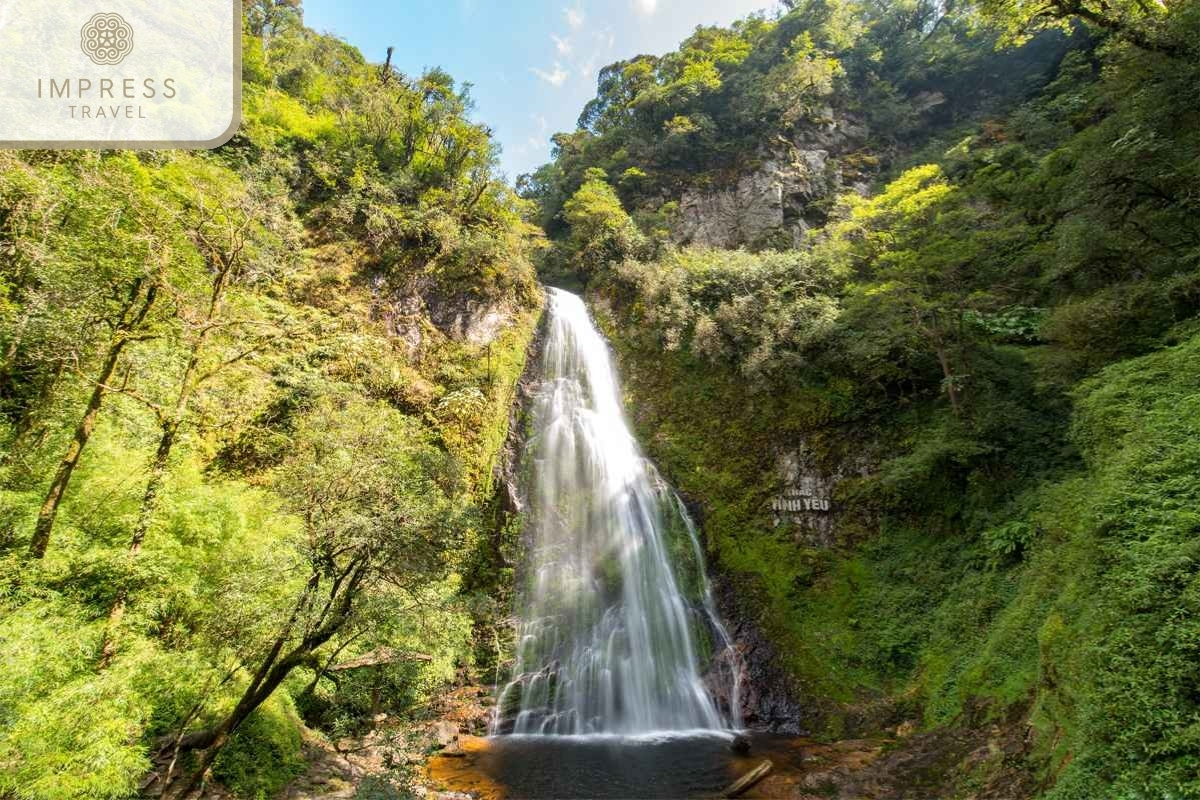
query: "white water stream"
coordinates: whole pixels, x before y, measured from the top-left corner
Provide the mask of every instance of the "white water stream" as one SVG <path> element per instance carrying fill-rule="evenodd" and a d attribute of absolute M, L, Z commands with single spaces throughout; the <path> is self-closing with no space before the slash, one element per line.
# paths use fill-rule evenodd
<path fill-rule="evenodd" d="M 680 499 L 642 455 L 624 417 L 610 352 L 578 296 L 551 288 L 542 380 L 535 402 L 529 513 L 526 521 L 529 565 L 520 598 L 515 677 L 498 698 L 502 733 L 556 735 L 611 734 L 626 735 L 740 728 L 736 656 L 714 607 L 696 530 Z M 728 707 L 723 713 L 713 698 L 716 684 Z"/>

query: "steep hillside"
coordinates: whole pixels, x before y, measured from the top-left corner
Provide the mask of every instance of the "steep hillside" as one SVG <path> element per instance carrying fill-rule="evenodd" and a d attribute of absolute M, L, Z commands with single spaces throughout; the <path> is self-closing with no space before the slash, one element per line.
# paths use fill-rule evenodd
<path fill-rule="evenodd" d="M 835 738 L 880 733 L 901 738 L 899 762 L 970 732 L 981 749 L 935 762 L 910 758 L 911 783 L 927 796 L 1169 797 L 1199 793 L 1195 654 L 1197 458 L 1196 415 L 1200 235 L 1195 187 L 1200 184 L 1199 14 L 1195 4 L 986 4 L 947 11 L 937 4 L 825 2 L 794 2 L 780 19 L 751 19 L 727 29 L 700 29 L 675 53 L 607 67 L 577 131 L 557 136 L 556 160 L 522 182 L 554 244 L 540 266 L 548 281 L 583 284 L 618 349 L 632 413 L 651 454 L 698 510 L 731 614 L 740 624 L 752 672 L 780 685 L 752 693 L 747 711 L 760 723 Z M 779 698 L 787 688 L 800 696 L 799 711 Z"/>
<path fill-rule="evenodd" d="M 125 798 L 147 790 L 177 796 L 201 779 L 216 780 L 243 797 L 273 796 L 303 768 L 301 718 L 320 736 L 351 735 L 380 713 L 419 709 L 459 671 L 491 652 L 492 596 L 504 582 L 491 563 L 494 468 L 541 299 L 528 254 L 538 237 L 522 202 L 494 175 L 496 149 L 484 127 L 469 120 L 467 93 L 439 70 L 415 78 L 370 64 L 353 47 L 303 28 L 295 3 L 246 4 L 243 127 L 229 144 L 213 152 L 27 152 L 0 154 L 0 662 L 0 796 L 26 798 Z"/>

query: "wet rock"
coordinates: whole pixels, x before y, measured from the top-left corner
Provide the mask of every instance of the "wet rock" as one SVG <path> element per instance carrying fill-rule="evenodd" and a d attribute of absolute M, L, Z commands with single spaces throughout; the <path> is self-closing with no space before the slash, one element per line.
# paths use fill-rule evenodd
<path fill-rule="evenodd" d="M 468 755 L 457 738 L 442 749 L 438 755 L 445 757 L 461 758 Z"/>
<path fill-rule="evenodd" d="M 517 383 L 515 400 L 510 408 L 508 434 L 502 446 L 493 475 L 494 481 L 499 488 L 498 497 L 501 510 L 513 517 L 524 512 L 527 505 L 526 488 L 521 473 L 521 466 L 525 456 L 533 403 L 542 369 L 542 355 L 547 329 L 547 318 L 544 314 L 526 349 L 526 361 L 525 368 Z"/>
<path fill-rule="evenodd" d="M 460 735 L 464 733 L 481 734 L 486 732 L 493 715 L 493 710 L 488 707 L 495 704 L 490 687 L 467 685 L 455 689 L 442 695 L 432 708 L 438 719 L 456 724 Z"/>
<path fill-rule="evenodd" d="M 741 735 L 736 735 L 730 743 L 729 747 L 732 752 L 738 755 L 743 756 L 748 755 L 751 751 L 751 741 L 748 737 Z"/>
<path fill-rule="evenodd" d="M 538 726 L 550 715 L 558 683 L 559 662 L 555 660 L 540 670 L 517 675 L 501 692 L 494 718 L 494 729 L 496 733 L 504 734 L 513 732 L 518 718 L 523 715 L 524 723 L 531 726 Z M 540 703 L 536 706 L 527 708 L 526 704 Z"/>
<path fill-rule="evenodd" d="M 456 740 L 459 734 L 459 729 L 457 724 L 446 720 L 442 720 L 434 723 L 431 731 L 438 745 L 444 747 L 449 745 Z"/>
<path fill-rule="evenodd" d="M 714 596 L 719 612 L 728 623 L 736 654 L 720 654 L 706 676 L 706 683 L 715 700 L 726 714 L 732 711 L 731 683 L 726 677 L 729 668 L 740 672 L 740 693 L 737 700 L 743 723 L 750 728 L 781 734 L 799 734 L 809 732 L 802 714 L 801 692 L 783 667 L 778 653 L 744 608 L 734 587 L 718 573 L 713 578 Z"/>
<path fill-rule="evenodd" d="M 836 500 L 838 487 L 846 481 L 865 478 L 875 471 L 874 446 L 868 442 L 856 442 L 854 452 L 830 454 L 820 459 L 809 442 L 801 439 L 779 449 L 776 454 L 776 474 L 780 489 L 771 502 L 774 525 L 791 527 L 794 541 L 800 546 L 817 549 L 827 549 L 835 546 L 841 533 L 839 524 L 845 516 L 846 508 Z"/>

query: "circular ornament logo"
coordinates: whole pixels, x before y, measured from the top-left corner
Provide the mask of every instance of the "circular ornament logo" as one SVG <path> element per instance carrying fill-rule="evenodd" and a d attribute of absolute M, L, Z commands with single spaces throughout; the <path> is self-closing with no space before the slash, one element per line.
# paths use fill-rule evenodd
<path fill-rule="evenodd" d="M 118 13 L 96 13 L 81 29 L 81 49 L 97 65 L 118 65 L 133 50 L 133 29 Z"/>

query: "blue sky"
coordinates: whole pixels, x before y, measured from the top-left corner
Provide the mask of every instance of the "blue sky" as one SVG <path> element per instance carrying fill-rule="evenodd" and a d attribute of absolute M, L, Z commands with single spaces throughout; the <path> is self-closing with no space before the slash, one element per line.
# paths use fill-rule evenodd
<path fill-rule="evenodd" d="M 360 48 L 371 61 L 383 61 L 389 44 L 397 48 L 392 62 L 405 73 L 415 74 L 430 66 L 442 66 L 458 80 L 473 83 L 477 118 L 492 127 L 503 147 L 502 166 L 510 181 L 549 159 L 549 136 L 557 131 L 572 130 L 583 106 L 595 93 L 596 74 L 602 66 L 641 53 L 661 54 L 673 49 L 699 24 L 727 23 L 776 4 L 772 0 L 524 0 L 518 3 L 468 0 L 304 0 L 305 20 L 310 27 L 340 36 Z"/>

